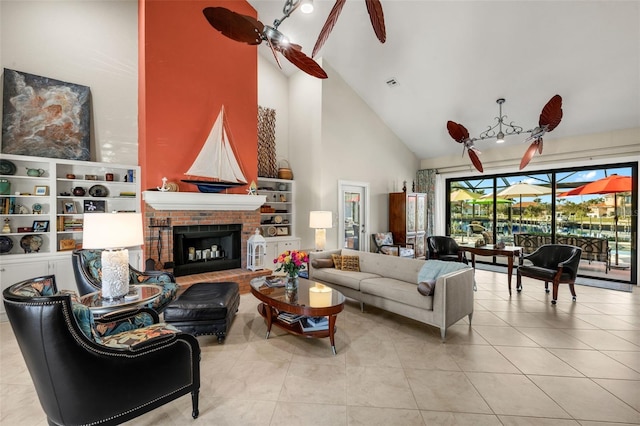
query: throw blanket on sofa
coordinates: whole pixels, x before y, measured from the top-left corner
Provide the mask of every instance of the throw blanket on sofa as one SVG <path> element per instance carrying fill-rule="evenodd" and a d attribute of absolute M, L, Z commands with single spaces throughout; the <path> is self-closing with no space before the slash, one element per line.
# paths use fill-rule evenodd
<path fill-rule="evenodd" d="M 465 269 L 472 268 L 464 263 L 456 262 L 452 262 L 436 260 L 428 260 L 422 267 L 418 275 L 418 283 L 433 280 L 437 280 L 438 277 L 453 272 Z"/>

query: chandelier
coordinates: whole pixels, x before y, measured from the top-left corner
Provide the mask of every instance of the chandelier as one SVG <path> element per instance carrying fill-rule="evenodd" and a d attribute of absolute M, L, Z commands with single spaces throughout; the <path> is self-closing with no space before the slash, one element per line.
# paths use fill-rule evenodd
<path fill-rule="evenodd" d="M 562 98 L 558 95 L 554 95 L 547 103 L 540 114 L 538 126 L 529 130 L 525 131 L 523 127 L 516 125 L 512 122 L 506 123 L 507 116 L 502 114 L 502 106 L 505 102 L 505 98 L 500 98 L 496 100 L 499 108 L 499 115 L 495 118 L 497 123 L 481 133 L 477 137 L 471 138 L 467 129 L 462 125 L 452 121 L 447 121 L 447 128 L 450 135 L 456 142 L 463 144 L 463 155 L 466 150 L 472 163 L 479 172 L 483 172 L 483 167 L 478 155 L 481 152 L 474 146 L 474 142 L 490 139 L 496 139 L 497 144 L 504 142 L 505 136 L 518 135 L 522 133 L 527 133 L 531 135 L 524 142 L 533 141 L 522 158 L 519 169 L 523 169 L 530 161 L 537 150 L 542 155 L 543 144 L 543 140 L 542 136 L 546 133 L 552 131 L 560 123 L 563 114 L 562 107 Z"/>

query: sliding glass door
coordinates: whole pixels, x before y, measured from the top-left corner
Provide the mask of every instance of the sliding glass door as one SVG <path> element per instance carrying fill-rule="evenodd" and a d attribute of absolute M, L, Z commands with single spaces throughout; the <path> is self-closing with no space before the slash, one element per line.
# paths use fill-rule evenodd
<path fill-rule="evenodd" d="M 486 244 L 498 242 L 524 247 L 525 253 L 530 253 L 542 244 L 555 243 L 576 245 L 584 249 L 580 268 L 580 275 L 595 278 L 637 284 L 637 216 L 633 213 L 638 211 L 638 172 L 636 163 L 569 169 L 560 169 L 531 173 L 519 173 L 488 176 L 470 179 L 460 178 L 447 180 L 447 227 L 449 234 L 461 243 L 473 244 L 480 240 Z M 504 264 L 507 260 L 499 257 L 479 260 L 495 264 Z"/>

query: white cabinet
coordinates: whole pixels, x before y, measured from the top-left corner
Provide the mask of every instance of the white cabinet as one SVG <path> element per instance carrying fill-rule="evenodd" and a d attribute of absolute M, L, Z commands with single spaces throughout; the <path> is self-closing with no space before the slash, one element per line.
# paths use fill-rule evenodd
<path fill-rule="evenodd" d="M 0 279 L 2 291 L 16 283 L 31 278 L 48 275 L 55 275 L 57 287 L 60 290 L 64 289 L 78 291 L 73 273 L 70 253 L 62 253 L 64 254 L 43 257 L 41 256 L 33 260 L 18 260 L 14 257 L 13 259 L 3 261 L 0 265 Z M 0 321 L 6 321 L 4 304 L 0 304 Z"/>
<path fill-rule="evenodd" d="M 273 238 L 266 238 L 267 243 L 265 252 L 266 256 L 265 265 L 268 269 L 275 269 L 278 265 L 273 262 L 282 252 L 289 250 L 300 250 L 301 243 L 300 238 L 290 237 L 277 237 Z"/>
<path fill-rule="evenodd" d="M 140 185 L 137 178 L 140 174 L 139 166 L 3 154 L 0 160 L 0 226 L 7 224 L 11 232 L 0 232 L 0 258 L 1 282 L 3 288 L 22 280 L 54 273 L 59 288 L 75 289 L 70 252 L 81 244 L 83 214 L 93 206 L 95 211 L 140 211 Z M 73 189 L 80 187 L 84 189 L 84 195 L 75 195 Z M 141 262 L 141 255 L 137 255 L 137 267 Z"/>

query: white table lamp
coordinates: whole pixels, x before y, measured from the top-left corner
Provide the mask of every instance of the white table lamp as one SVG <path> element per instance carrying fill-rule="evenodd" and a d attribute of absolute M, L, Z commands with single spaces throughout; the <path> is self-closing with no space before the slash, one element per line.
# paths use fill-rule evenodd
<path fill-rule="evenodd" d="M 84 215 L 83 228 L 83 249 L 102 249 L 101 261 L 102 265 L 102 298 L 107 299 L 114 299 L 121 298 L 129 292 L 129 259 L 127 247 L 140 246 L 144 243 L 142 220 L 142 213 L 88 213 Z"/>
<path fill-rule="evenodd" d="M 325 246 L 326 238 L 326 228 L 332 228 L 332 211 L 310 211 L 309 218 L 309 224 L 310 228 L 315 228 L 315 250 L 320 251 L 324 250 Z"/>

